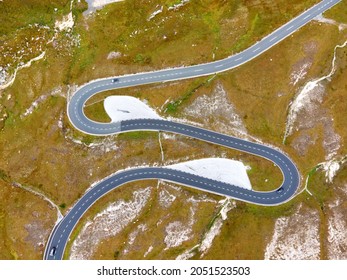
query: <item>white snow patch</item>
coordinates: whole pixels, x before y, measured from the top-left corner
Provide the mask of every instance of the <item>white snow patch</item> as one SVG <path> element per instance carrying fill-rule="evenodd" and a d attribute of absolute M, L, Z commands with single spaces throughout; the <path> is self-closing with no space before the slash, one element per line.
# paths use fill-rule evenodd
<path fill-rule="evenodd" d="M 192 227 L 194 223 L 194 209 L 191 207 L 190 209 L 191 213 L 187 224 L 185 224 L 180 221 L 176 221 L 171 223 L 166 227 L 165 232 L 166 230 L 166 235 L 164 239 L 166 246 L 165 251 L 169 248 L 176 247 L 182 244 L 183 242 L 188 240 L 193 237 L 192 231 Z"/>
<path fill-rule="evenodd" d="M 333 160 L 326 162 L 322 164 L 322 167 L 326 174 L 326 181 L 330 183 L 332 182 L 337 172 L 340 168 L 340 164 L 337 162 Z"/>
<path fill-rule="evenodd" d="M 331 133 L 326 136 L 323 141 L 323 146 L 327 151 L 328 154 L 327 154 L 325 158 L 326 160 L 330 160 L 335 156 L 336 156 L 341 146 L 341 136 L 338 134 L 334 132 L 334 130 L 333 126 L 326 127 Z"/>
<path fill-rule="evenodd" d="M 167 166 L 165 167 L 185 172 L 199 176 L 226 183 L 247 189 L 251 190 L 252 189 L 250 181 L 243 163 L 238 161 L 228 159 L 220 158 L 205 158 L 207 159 L 202 159 L 179 163 L 177 164 Z"/>
<path fill-rule="evenodd" d="M 5 68 L 1 66 L 0 67 L 0 86 L 6 83 L 6 82 L 8 78 L 8 74 Z"/>
<path fill-rule="evenodd" d="M 183 253 L 182 254 L 177 256 L 176 259 L 177 260 L 187 260 L 193 257 L 195 254 L 194 250 L 197 248 L 199 248 L 199 244 L 196 245 L 192 248 L 187 250 Z"/>
<path fill-rule="evenodd" d="M 338 259 L 347 260 L 347 223 L 345 215 L 341 211 L 340 205 L 339 204 L 332 208 L 332 213 L 329 217 L 328 224 L 328 247 L 327 245 L 328 251 L 328 259 L 336 260 Z"/>
<path fill-rule="evenodd" d="M 139 224 L 136 229 L 129 234 L 128 242 L 127 246 L 128 245 L 123 251 L 123 254 L 125 254 L 129 253 L 129 250 L 131 250 L 131 247 L 134 243 L 136 239 L 139 234 L 145 232 L 147 229 L 147 225 L 145 224 Z"/>
<path fill-rule="evenodd" d="M 0 90 L 4 89 L 12 85 L 15 80 L 16 76 L 18 71 L 24 68 L 26 68 L 30 67 L 33 62 L 36 61 L 40 60 L 44 58 L 46 53 L 44 50 L 39 56 L 33 58 L 26 63 L 24 64 L 20 64 L 15 70 L 13 75 L 12 75 L 7 83 L 0 83 Z M 7 76 L 6 77 L 7 79 Z"/>
<path fill-rule="evenodd" d="M 162 13 L 163 9 L 163 6 L 161 6 L 158 10 L 154 11 L 148 18 L 147 21 L 149 21 L 155 17 L 159 14 Z"/>
<path fill-rule="evenodd" d="M 287 119 L 286 130 L 284 140 L 293 133 L 294 124 L 297 118 L 299 112 L 303 110 L 308 108 L 312 108 L 314 102 L 322 103 L 325 89 L 323 84 L 321 83 L 325 80 L 329 79 L 335 73 L 336 69 L 336 50 L 339 48 L 343 48 L 347 46 L 347 41 L 341 45 L 337 45 L 334 49 L 334 57 L 332 63 L 332 68 L 329 74 L 327 75 L 312 81 L 310 81 L 302 88 L 297 96 L 294 100 L 290 105 L 289 112 Z"/>
<path fill-rule="evenodd" d="M 221 219 L 217 219 L 214 223 L 210 229 L 205 235 L 203 241 L 202 241 L 200 246 L 199 249 L 200 252 L 203 252 L 202 257 L 206 251 L 211 247 L 214 239 L 220 232 L 220 230 L 223 224 L 223 220 Z"/>
<path fill-rule="evenodd" d="M 235 106 L 231 103 L 229 99 L 226 91 L 221 83 L 218 83 L 213 90 L 212 94 L 207 95 L 207 94 L 200 96 L 193 101 L 192 104 L 184 109 L 184 114 L 193 118 L 198 121 L 203 121 L 203 126 L 210 127 L 223 133 L 230 133 L 232 130 L 237 136 L 242 137 L 240 136 L 247 137 L 247 131 L 243 123 L 242 119 L 236 111 Z"/>
<path fill-rule="evenodd" d="M 137 119 L 161 119 L 161 117 L 151 108 L 143 102 L 136 98 L 129 96 L 108 96 L 104 101 L 104 107 L 106 112 L 109 116 L 113 122 L 118 122 L 126 120 Z"/>
<path fill-rule="evenodd" d="M 163 162 L 165 158 L 164 153 L 164 152 L 161 139 L 161 134 L 159 130 L 158 134 L 158 138 L 161 154 L 161 161 Z"/>
<path fill-rule="evenodd" d="M 166 187 L 167 187 L 177 192 L 180 192 L 181 191 L 181 187 L 177 186 L 178 185 L 171 184 L 171 183 L 160 180 L 160 183 Z"/>
<path fill-rule="evenodd" d="M 65 139 L 70 141 L 74 143 L 75 144 L 83 146 L 89 148 L 94 149 L 98 149 L 105 153 L 107 153 L 111 151 L 116 151 L 120 148 L 116 144 L 114 140 L 114 136 L 113 135 L 106 137 L 102 138 L 102 140 L 100 141 L 87 144 L 83 142 L 79 139 L 75 138 L 71 135 L 65 135 Z M 58 123 L 63 128 L 63 124 L 62 120 L 59 120 Z M 118 155 L 114 156 L 117 157 L 117 156 Z"/>
<path fill-rule="evenodd" d="M 101 9 L 102 8 L 106 5 L 113 3 L 125 1 L 123 0 L 86 0 L 86 1 L 88 4 L 88 10 L 84 12 L 84 15 L 87 15 L 93 12 L 97 9 Z"/>
<path fill-rule="evenodd" d="M 295 71 L 291 74 L 291 82 L 294 86 L 295 85 L 307 75 L 308 70 L 311 66 L 313 64 L 309 63 L 304 63 L 299 70 Z"/>
<path fill-rule="evenodd" d="M 23 118 L 27 116 L 32 114 L 35 109 L 39 106 L 39 104 L 43 103 L 47 98 L 49 96 L 45 95 L 42 95 L 34 101 L 29 108 L 27 108 L 25 112 L 20 116 Z"/>
<path fill-rule="evenodd" d="M 151 193 L 151 188 L 148 187 L 134 192 L 132 200 L 128 201 L 120 200 L 111 204 L 104 210 L 95 216 L 92 221 L 88 221 L 84 226 L 77 238 L 74 241 L 72 245 L 70 259 L 74 260 L 91 258 L 99 242 L 104 239 L 116 235 L 131 222 L 135 220 L 147 203 Z"/>
<path fill-rule="evenodd" d="M 220 211 L 220 213 L 222 220 L 226 220 L 227 218 L 227 213 L 232 209 L 236 207 L 236 203 L 228 198 L 227 198 L 220 201 L 218 202 L 224 204 Z"/>
<path fill-rule="evenodd" d="M 71 31 L 75 23 L 74 20 L 72 12 L 71 11 L 68 15 L 64 16 L 62 20 L 60 22 L 58 19 L 55 23 L 55 28 L 59 30 L 60 31 Z"/>
<path fill-rule="evenodd" d="M 177 4 L 175 4 L 169 7 L 168 10 L 177 10 L 188 3 L 189 3 L 190 0 L 181 0 L 181 2 Z"/>
<path fill-rule="evenodd" d="M 200 245 L 199 251 L 203 253 L 202 254 L 201 257 L 205 256 L 204 255 L 209 249 L 212 245 L 213 241 L 218 234 L 219 234 L 221 229 L 223 225 L 223 221 L 227 219 L 227 213 L 232 209 L 236 207 L 236 206 L 235 202 L 228 198 L 229 199 L 227 199 L 220 201 L 224 203 L 224 204 L 219 213 L 221 218 L 217 218 L 214 222 L 212 226 L 209 230 L 205 235 Z"/>
<path fill-rule="evenodd" d="M 161 207 L 166 208 L 170 207 L 175 200 L 176 200 L 176 196 L 175 196 L 169 192 L 166 188 L 164 188 L 160 190 L 159 195 L 159 203 Z"/>
<path fill-rule="evenodd" d="M 202 253 L 201 256 L 202 258 L 211 247 L 214 239 L 220 232 L 222 225 L 223 227 L 223 222 L 227 217 L 227 213 L 232 209 L 236 207 L 236 203 L 229 198 L 227 198 L 220 201 L 219 200 L 219 204 L 223 204 L 223 205 L 218 214 L 211 227 L 208 231 L 204 236 L 201 242 L 193 247 L 193 248 L 187 250 L 183 253 L 182 254 L 177 256 L 175 260 L 185 260 L 189 259 L 195 255 L 195 250 L 197 249 Z"/>
<path fill-rule="evenodd" d="M 301 205 L 296 213 L 289 217 L 282 217 L 278 219 L 275 224 L 274 233 L 272 239 L 268 244 L 266 248 L 264 258 L 268 259 L 303 260 L 315 260 L 320 258 L 319 220 L 319 212 L 307 208 L 305 212 L 301 212 L 302 208 Z"/>
<path fill-rule="evenodd" d="M 59 117 L 57 124 L 58 128 L 62 130 L 64 129 L 63 116 L 63 112 L 62 112 Z"/>
<path fill-rule="evenodd" d="M 171 133 L 167 133 L 163 132 L 161 134 L 163 138 L 163 139 L 168 140 L 176 140 L 176 134 Z"/>
<path fill-rule="evenodd" d="M 332 183 L 335 176 L 339 170 L 342 164 L 343 164 L 346 162 L 346 158 L 340 159 L 335 158 L 328 161 L 324 162 L 318 164 L 318 167 L 323 168 L 321 169 L 325 172 L 326 182 L 328 183 Z"/>
<path fill-rule="evenodd" d="M 60 87 L 58 87 L 54 89 L 48 94 L 42 95 L 37 98 L 37 99 L 33 101 L 29 108 L 27 108 L 23 114 L 22 113 L 21 118 L 27 117 L 27 116 L 32 114 L 33 113 L 35 109 L 37 109 L 39 105 L 45 101 L 48 97 L 53 96 L 63 96 L 62 93 L 62 88 Z"/>
<path fill-rule="evenodd" d="M 187 199 L 187 202 L 191 202 L 194 205 L 198 203 L 216 203 L 216 200 L 212 199 L 207 197 L 206 194 L 202 194 L 197 198 L 193 197 L 193 196 Z"/>
<path fill-rule="evenodd" d="M 166 228 L 166 234 L 167 234 L 164 239 L 164 241 L 166 245 L 166 249 L 169 248 L 176 247 L 180 245 L 185 241 L 189 240 L 192 236 L 192 231 L 191 226 L 187 226 L 183 224 L 183 223 L 179 221 L 177 221 L 170 223 Z"/>
<path fill-rule="evenodd" d="M 148 250 L 145 252 L 144 257 L 145 257 L 153 250 L 153 246 L 149 246 Z"/>
<path fill-rule="evenodd" d="M 304 109 L 311 108 L 312 110 L 312 103 L 316 101 L 320 103 L 322 101 L 324 90 L 324 86 L 320 84 L 321 79 L 316 80 L 308 82 L 302 89 L 294 101 L 290 104 L 290 108 L 289 113 L 287 119 L 286 132 L 284 137 L 285 139 L 292 134 L 295 122 L 297 118 L 299 112 Z"/>
<path fill-rule="evenodd" d="M 136 238 L 140 232 L 145 232 L 143 231 L 147 230 L 147 226 L 144 224 L 140 224 L 135 231 L 134 231 L 129 234 L 129 238 L 128 243 L 129 245 L 133 245 L 134 242 Z"/>

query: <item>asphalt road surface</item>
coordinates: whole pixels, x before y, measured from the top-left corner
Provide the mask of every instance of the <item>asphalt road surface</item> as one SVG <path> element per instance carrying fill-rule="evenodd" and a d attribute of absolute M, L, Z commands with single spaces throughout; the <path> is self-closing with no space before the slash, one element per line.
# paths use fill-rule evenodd
<path fill-rule="evenodd" d="M 273 148 L 193 126 L 162 120 L 145 119 L 131 120 L 114 123 L 98 123 L 87 118 L 84 113 L 84 105 L 87 100 L 96 94 L 108 90 L 161 82 L 171 81 L 209 75 L 229 70 L 241 65 L 258 56 L 294 32 L 320 14 L 336 4 L 342 0 L 325 0 L 309 9 L 249 48 L 225 59 L 195 66 L 183 67 L 103 79 L 90 82 L 77 90 L 68 103 L 68 116 L 74 127 L 84 133 L 94 135 L 107 135 L 129 131 L 147 130 L 172 132 L 259 156 L 272 161 L 283 173 L 283 182 L 276 190 L 269 192 L 260 192 L 244 189 L 236 186 L 164 167 L 154 167 L 136 168 L 118 172 L 104 179 L 84 194 L 61 221 L 54 227 L 47 244 L 44 259 L 62 259 L 70 234 L 82 216 L 99 198 L 118 187 L 129 182 L 151 179 L 168 181 L 226 196 L 251 203 L 262 205 L 277 205 L 288 201 L 295 193 L 300 183 L 299 173 L 294 163 L 283 153 Z"/>

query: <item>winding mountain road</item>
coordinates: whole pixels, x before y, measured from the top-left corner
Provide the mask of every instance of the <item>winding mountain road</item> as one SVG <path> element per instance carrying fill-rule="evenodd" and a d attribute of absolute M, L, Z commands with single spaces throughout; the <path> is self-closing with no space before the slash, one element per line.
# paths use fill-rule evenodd
<path fill-rule="evenodd" d="M 229 70 L 241 65 L 258 56 L 300 28 L 318 15 L 340 2 L 342 0 L 324 0 L 306 11 L 249 48 L 237 54 L 221 60 L 194 66 L 176 68 L 103 79 L 91 82 L 78 89 L 68 103 L 68 116 L 74 127 L 84 133 L 94 135 L 108 135 L 122 132 L 144 130 L 172 132 L 259 156 L 271 161 L 282 171 L 283 181 L 277 190 L 269 192 L 259 192 L 245 189 L 232 185 L 164 167 L 155 167 L 135 168 L 118 172 L 103 180 L 97 184 L 81 197 L 65 216 L 55 227 L 51 234 L 47 244 L 44 259 L 62 259 L 70 234 L 84 213 L 101 197 L 118 187 L 129 182 L 150 179 L 159 179 L 177 183 L 206 191 L 231 197 L 251 203 L 262 205 L 277 205 L 288 201 L 295 193 L 300 183 L 299 173 L 294 163 L 283 153 L 273 148 L 193 126 L 159 119 L 143 119 L 131 120 L 113 123 L 101 123 L 90 120 L 84 115 L 84 106 L 87 100 L 96 94 L 113 89 L 177 80 L 209 75 Z"/>

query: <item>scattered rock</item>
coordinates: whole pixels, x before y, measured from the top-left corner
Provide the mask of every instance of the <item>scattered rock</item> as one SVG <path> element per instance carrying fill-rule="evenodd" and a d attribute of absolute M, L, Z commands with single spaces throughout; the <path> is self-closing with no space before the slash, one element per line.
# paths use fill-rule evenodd
<path fill-rule="evenodd" d="M 122 56 L 122 53 L 113 51 L 109 53 L 107 57 L 108 60 L 114 59 L 118 58 Z"/>

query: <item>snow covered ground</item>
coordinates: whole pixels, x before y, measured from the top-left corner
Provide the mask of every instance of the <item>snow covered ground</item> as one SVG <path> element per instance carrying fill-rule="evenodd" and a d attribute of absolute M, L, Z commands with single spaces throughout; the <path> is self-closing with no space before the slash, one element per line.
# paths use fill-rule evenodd
<path fill-rule="evenodd" d="M 54 88 L 53 90 L 48 93 L 41 95 L 31 103 L 30 107 L 27 108 L 23 114 L 21 114 L 21 118 L 24 118 L 30 115 L 34 112 L 34 110 L 38 108 L 40 104 L 44 103 L 47 99 L 48 97 L 53 96 L 59 96 L 64 97 L 63 90 L 61 86 Z"/>
<path fill-rule="evenodd" d="M 241 162 L 222 158 L 211 158 L 207 159 L 203 159 L 180 163 L 167 166 L 169 168 L 186 172 L 192 174 L 223 182 L 238 186 L 247 189 L 251 189 L 251 184 L 246 171 L 246 167 Z M 104 106 L 105 110 L 113 122 L 117 122 L 132 119 L 143 119 L 145 118 L 158 119 L 162 118 L 152 109 L 147 105 L 136 98 L 129 96 L 109 96 L 104 101 Z"/>
<path fill-rule="evenodd" d="M 14 74 L 10 77 L 8 81 L 6 81 L 7 75 L 7 73 L 2 70 L 1 81 L 0 86 L 0 90 L 2 90 L 12 85 L 15 80 L 17 73 L 21 69 L 30 67 L 33 62 L 43 59 L 45 57 L 46 53 L 44 50 L 40 55 L 31 59 L 27 62 L 24 64 L 25 63 L 20 63 L 18 67 L 15 69 Z"/>
<path fill-rule="evenodd" d="M 161 189 L 159 193 L 159 204 L 164 208 L 169 208 L 176 199 L 176 196 L 169 192 L 170 191 L 166 188 L 161 188 Z M 158 181 L 162 184 L 164 183 L 162 182 Z"/>
<path fill-rule="evenodd" d="M 188 3 L 189 3 L 190 0 L 182 0 L 177 4 L 175 4 L 169 7 L 168 10 L 176 10 L 185 5 Z"/>
<path fill-rule="evenodd" d="M 117 2 L 121 2 L 125 0 L 86 0 L 86 1 L 88 4 L 88 10 L 84 12 L 84 15 L 87 15 L 93 12 L 97 9 L 100 9 L 104 6 L 108 4 L 114 3 Z"/>
<path fill-rule="evenodd" d="M 341 167 L 347 161 L 347 157 L 341 158 L 340 158 L 337 157 L 332 159 L 318 164 L 317 166 L 321 168 L 324 171 L 327 183 L 332 183 L 334 178 Z"/>
<path fill-rule="evenodd" d="M 337 260 L 337 259 L 346 260 L 347 258 L 347 228 L 346 209 L 343 205 L 345 202 L 347 197 L 345 192 L 344 196 L 342 193 L 342 199 L 338 198 L 335 202 L 329 205 L 331 213 L 328 218 L 328 240 L 327 247 L 328 259 Z M 347 185 L 341 187 L 342 192 L 347 190 Z"/>
<path fill-rule="evenodd" d="M 91 220 L 86 223 L 82 229 L 79 235 L 72 244 L 70 259 L 75 260 L 91 258 L 98 244 L 103 240 L 109 237 L 114 236 L 117 234 L 138 217 L 139 214 L 145 206 L 151 193 L 151 189 L 149 186 L 148 188 L 139 190 L 133 193 L 133 198 L 129 201 L 119 200 L 111 204 L 104 210 L 98 214 Z"/>
<path fill-rule="evenodd" d="M 104 101 L 104 107 L 106 112 L 109 116 L 111 118 L 112 122 L 116 122 L 133 119 L 161 119 L 161 117 L 152 109 L 147 105 L 138 99 L 130 96 L 108 96 Z"/>
<path fill-rule="evenodd" d="M 319 224 L 320 224 L 319 215 L 318 211 L 314 211 L 310 209 L 299 206 L 297 211 L 294 215 L 277 219 L 272 239 L 268 244 L 265 251 L 264 259 L 301 260 L 315 260 L 320 258 Z"/>
<path fill-rule="evenodd" d="M 50 27 L 45 25 L 37 24 L 39 23 L 30 24 L 26 27 L 21 28 L 16 31 L 14 38 L 22 38 L 20 31 L 27 30 L 32 30 L 36 34 L 41 34 L 31 36 L 31 39 L 21 43 L 16 45 L 21 45 L 21 49 L 14 53 L 12 48 L 3 48 L 0 44 L 0 52 L 3 57 L 11 56 L 12 62 L 6 65 L 0 66 L 0 91 L 9 87 L 15 82 L 18 70 L 31 67 L 32 63 L 46 58 L 46 46 L 53 43 L 54 48 L 58 50 L 59 43 L 58 34 L 63 33 L 70 33 L 64 38 L 68 38 L 71 44 L 66 44 L 67 40 L 65 40 L 63 46 L 60 50 L 65 49 L 69 46 L 73 45 L 75 46 L 79 45 L 79 35 L 72 35 L 72 30 L 75 24 L 72 9 L 73 0 L 70 1 L 70 10 L 69 14 L 62 16 L 60 20 L 55 20 L 54 32 L 50 32 Z M 38 52 L 39 49 L 40 55 Z"/>
<path fill-rule="evenodd" d="M 222 83 L 218 83 L 210 94 L 205 94 L 196 98 L 190 105 L 183 110 L 183 112 L 191 121 L 202 123 L 201 126 L 224 133 L 229 134 L 231 133 L 239 137 L 243 138 L 247 137 L 247 131 L 242 118 L 238 113 L 234 105 L 230 101 L 227 92 Z"/>
<path fill-rule="evenodd" d="M 326 75 L 322 77 L 309 82 L 303 87 L 290 105 L 289 109 L 289 113 L 287 119 L 286 130 L 284 138 L 285 139 L 292 134 L 299 114 L 302 111 L 314 111 L 316 107 L 315 104 L 318 103 L 318 104 L 322 103 L 325 92 L 325 86 L 321 83 L 326 80 L 329 80 L 336 71 L 337 68 L 336 63 L 336 53 L 337 49 L 345 48 L 347 45 L 347 40 L 341 45 L 337 45 L 334 50 L 334 54 L 331 71 Z"/>
<path fill-rule="evenodd" d="M 332 183 L 333 179 L 340 168 L 340 163 L 334 160 L 330 160 L 332 161 L 329 161 L 322 163 L 322 167 L 325 172 L 326 176 L 326 181 L 330 183 Z"/>
<path fill-rule="evenodd" d="M 55 23 L 55 28 L 56 28 L 60 31 L 68 31 L 72 29 L 75 23 L 74 20 L 72 12 L 71 11 L 68 15 L 64 16 L 62 20 L 61 21 L 57 20 Z"/>
<path fill-rule="evenodd" d="M 300 67 L 294 71 L 293 72 L 290 77 L 291 82 L 294 86 L 300 81 L 307 75 L 308 71 L 312 65 L 312 62 L 310 61 L 305 62 L 301 63 Z"/>
<path fill-rule="evenodd" d="M 252 189 L 250 181 L 246 171 L 246 168 L 242 162 L 237 161 L 228 159 L 220 158 L 209 158 L 205 159 L 202 159 L 185 162 L 172 165 L 165 167 L 185 172 L 203 177 L 227 183 L 241 187 L 247 189 Z"/>
<path fill-rule="evenodd" d="M 203 238 L 200 243 L 197 244 L 176 257 L 176 260 L 186 260 L 192 258 L 197 252 L 197 251 L 201 252 L 201 256 L 202 258 L 205 254 L 211 247 L 215 238 L 220 232 L 223 225 L 223 221 L 227 220 L 227 215 L 229 211 L 236 207 L 236 203 L 229 198 L 227 198 L 218 202 L 223 205 L 217 215 L 208 231 L 204 234 Z"/>
<path fill-rule="evenodd" d="M 165 250 L 169 248 L 176 247 L 180 246 L 182 243 L 192 238 L 193 236 L 193 226 L 195 221 L 194 217 L 195 213 L 195 207 L 191 207 L 190 210 L 190 216 L 187 223 L 185 223 L 181 221 L 175 221 L 168 224 L 165 229 L 166 235 L 164 239 L 164 244 L 165 242 L 166 246 Z"/>
<path fill-rule="evenodd" d="M 149 16 L 147 20 L 149 21 L 159 14 L 163 12 L 163 6 L 159 6 L 161 7 L 155 11 Z"/>
<path fill-rule="evenodd" d="M 218 203 L 222 203 L 223 205 L 219 213 L 219 214 L 210 228 L 206 233 L 200 245 L 199 250 L 202 254 L 201 257 L 210 249 L 216 236 L 220 234 L 220 232 L 225 220 L 227 219 L 227 215 L 229 211 L 236 207 L 236 203 L 229 198 L 224 199 L 226 200 L 222 200 Z"/>
<path fill-rule="evenodd" d="M 8 74 L 5 68 L 1 66 L 0 67 L 0 85 L 1 85 L 5 84 L 8 78 Z"/>

